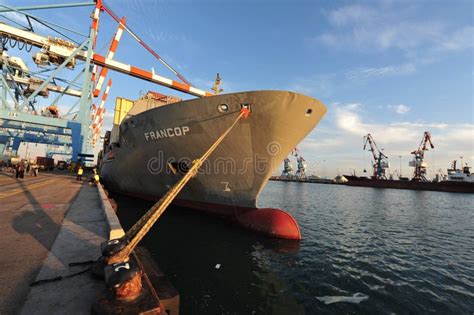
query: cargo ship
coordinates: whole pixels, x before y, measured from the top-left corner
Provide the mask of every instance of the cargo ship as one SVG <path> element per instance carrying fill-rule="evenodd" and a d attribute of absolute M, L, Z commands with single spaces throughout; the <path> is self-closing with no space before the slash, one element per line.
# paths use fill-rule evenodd
<path fill-rule="evenodd" d="M 447 170 L 447 175 L 442 178 L 438 176 L 436 180 L 432 181 L 426 181 L 408 180 L 408 177 L 404 180 L 382 179 L 363 177 L 359 177 L 352 175 L 343 175 L 349 180 L 345 184 L 349 186 L 356 186 L 382 188 L 418 190 L 441 191 L 447 192 L 470 193 L 474 193 L 474 175 L 470 171 L 470 167 L 466 165 L 460 169 L 456 169 L 456 161 L 453 161 L 451 168 Z"/>
<path fill-rule="evenodd" d="M 304 137 L 312 131 L 326 112 L 325 106 L 319 100 L 300 94 L 287 91 L 250 91 L 211 96 L 185 101 L 153 92 L 149 92 L 136 101 L 128 103 L 126 111 L 116 109 L 116 114 L 125 116 L 122 121 L 115 119 L 112 131 L 106 134 L 100 165 L 103 182 L 109 190 L 145 199 L 158 200 L 172 187 L 189 168 L 192 160 L 199 158 L 234 121 L 243 107 L 250 109 L 250 117 L 238 123 L 217 149 L 204 164 L 199 174 L 189 182 L 174 201 L 175 205 L 212 213 L 230 218 L 244 227 L 275 237 L 290 239 L 300 239 L 301 235 L 297 222 L 289 213 L 280 209 L 256 207 L 258 196 L 276 168 Z"/>

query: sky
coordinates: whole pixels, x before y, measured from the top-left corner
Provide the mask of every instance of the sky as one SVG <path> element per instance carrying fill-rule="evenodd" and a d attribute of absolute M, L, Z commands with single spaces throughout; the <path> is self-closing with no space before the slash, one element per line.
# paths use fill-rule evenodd
<path fill-rule="evenodd" d="M 243 1 L 178 1 L 117 0 L 105 2 L 120 16 L 126 15 L 128 26 L 198 88 L 210 89 L 217 72 L 221 74 L 224 92 L 270 89 L 295 91 L 314 97 L 327 105 L 328 112 L 321 122 L 298 147 L 308 164 L 308 173 L 329 176 L 351 173 L 363 174 L 363 169 L 370 169 L 371 152 L 363 151 L 363 136 L 370 132 L 391 162 L 390 172 L 399 171 L 401 158 L 403 175 L 410 175 L 412 171 L 408 166 L 412 151 L 417 148 L 425 131 L 430 131 L 435 148 L 426 153 L 430 176 L 448 168 L 452 160 L 462 157 L 464 162 L 474 164 L 474 108 L 473 104 L 474 42 L 473 1 L 449 1 Z M 113 83 L 108 99 L 104 130 L 111 127 L 115 97 L 120 96 L 136 100 L 141 91 L 152 90 L 185 98 L 189 96 L 147 82 L 110 72 Z M 124 35 L 114 59 L 121 61 L 173 78 L 172 74 L 147 52 L 128 34 Z M 91 7 L 33 12 L 38 16 L 86 33 L 90 20 Z M 117 26 L 109 16 L 102 14 L 97 50 L 104 54 Z M 4 1 L 0 3 L 18 6 L 36 4 L 32 1 Z"/>

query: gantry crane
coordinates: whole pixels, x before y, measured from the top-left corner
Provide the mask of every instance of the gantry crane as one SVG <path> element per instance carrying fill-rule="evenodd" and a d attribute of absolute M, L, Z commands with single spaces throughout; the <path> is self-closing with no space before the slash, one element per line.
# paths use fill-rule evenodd
<path fill-rule="evenodd" d="M 373 173 L 372 178 L 377 179 L 387 179 L 385 173 L 387 168 L 389 168 L 388 157 L 383 153 L 381 149 L 379 149 L 375 141 L 369 132 L 364 138 L 364 143 L 363 150 L 371 151 L 373 158 L 372 165 L 373 169 Z"/>
<path fill-rule="evenodd" d="M 414 174 L 412 180 L 415 181 L 427 181 L 425 176 L 427 167 L 428 167 L 428 163 L 424 161 L 424 152 L 428 150 L 428 143 L 430 148 L 434 150 L 434 146 L 431 139 L 431 134 L 427 131 L 425 131 L 422 139 L 418 148 L 410 153 L 414 155 L 413 160 L 409 164 L 410 167 L 414 167 Z"/>
<path fill-rule="evenodd" d="M 14 154 L 20 143 L 26 141 L 67 148 L 74 161 L 82 156 L 90 159 L 93 146 L 98 140 L 105 109 L 103 96 L 101 106 L 96 106 L 94 100 L 99 99 L 108 69 L 157 84 L 198 97 L 210 96 L 215 94 L 194 87 L 179 73 L 166 62 L 125 24 L 125 18 L 120 18 L 101 0 L 92 2 L 76 3 L 66 3 L 12 8 L 0 3 L 0 18 L 4 12 L 12 12 L 24 16 L 29 25 L 17 27 L 4 23 L 0 23 L 0 119 L 2 123 L 0 133 L 0 158 L 4 148 L 9 148 L 9 154 Z M 125 31 L 177 77 L 178 81 L 156 74 L 153 69 L 149 71 L 116 60 L 114 54 L 121 36 Z M 92 21 L 88 33 L 82 34 L 33 15 L 26 12 L 31 10 L 68 8 L 90 6 L 94 7 L 91 17 Z M 118 29 L 106 55 L 97 54 L 96 46 L 101 12 L 105 12 L 118 23 Z M 37 96 L 49 97 L 49 91 L 59 94 L 50 105 L 57 109 L 58 100 L 64 95 L 75 97 L 79 100 L 58 120 L 58 110 L 51 114 L 51 110 L 47 110 L 45 116 L 41 115 L 35 106 Z M 5 48 L 8 43 L 13 48 L 29 52 L 34 48 L 40 50 L 33 54 L 33 61 L 41 70 L 34 73 L 28 69 L 20 58 L 8 56 Z M 39 34 L 34 30 L 31 21 L 45 25 L 61 37 L 46 36 Z M 71 81 L 61 81 L 57 76 L 64 68 L 78 74 Z M 64 31 L 83 37 L 79 42 L 66 35 Z M 72 119 L 65 118 L 72 115 Z M 80 86 L 79 79 L 83 82 Z"/>

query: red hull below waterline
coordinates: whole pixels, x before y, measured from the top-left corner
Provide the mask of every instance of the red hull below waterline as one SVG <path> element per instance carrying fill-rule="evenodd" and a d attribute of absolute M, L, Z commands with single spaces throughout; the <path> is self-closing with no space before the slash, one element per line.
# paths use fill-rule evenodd
<path fill-rule="evenodd" d="M 281 209 L 269 208 L 249 208 L 207 203 L 196 202 L 184 200 L 175 200 L 174 204 L 178 206 L 224 216 L 233 219 L 241 226 L 247 229 L 251 230 L 273 237 L 285 239 L 301 240 L 301 233 L 296 220 L 288 213 Z"/>
<path fill-rule="evenodd" d="M 281 209 L 269 208 L 254 208 L 231 206 L 219 204 L 197 202 L 180 199 L 176 199 L 172 204 L 176 206 L 186 208 L 220 216 L 231 220 L 235 222 L 240 226 L 250 230 L 255 231 L 268 236 L 284 239 L 295 240 L 301 240 L 301 233 L 297 222 L 292 215 Z M 143 199 L 156 201 L 156 198 L 149 196 L 118 192 L 122 194 Z"/>

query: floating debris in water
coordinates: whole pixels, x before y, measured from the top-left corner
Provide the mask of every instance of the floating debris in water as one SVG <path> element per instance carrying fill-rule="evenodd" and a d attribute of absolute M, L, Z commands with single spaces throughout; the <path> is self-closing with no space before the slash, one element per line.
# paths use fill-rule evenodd
<path fill-rule="evenodd" d="M 361 302 L 366 300 L 370 297 L 369 296 L 362 293 L 356 293 L 352 296 L 330 296 L 316 297 L 319 301 L 324 302 L 326 305 L 329 304 L 342 302 L 359 304 Z"/>
<path fill-rule="evenodd" d="M 381 290 L 385 288 L 385 286 L 381 285 L 376 285 L 372 286 L 369 286 L 369 289 L 372 290 Z"/>

